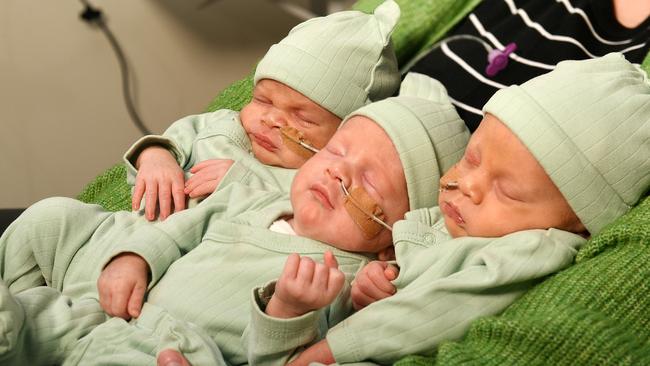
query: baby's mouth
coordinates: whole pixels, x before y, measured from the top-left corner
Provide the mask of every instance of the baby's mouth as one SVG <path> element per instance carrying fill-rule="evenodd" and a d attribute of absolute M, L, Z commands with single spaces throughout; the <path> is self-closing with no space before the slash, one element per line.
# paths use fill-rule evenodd
<path fill-rule="evenodd" d="M 257 133 L 253 133 L 252 135 L 255 142 L 262 147 L 267 150 L 272 152 L 278 149 L 277 148 L 277 147 L 270 138 L 262 134 Z"/>
<path fill-rule="evenodd" d="M 444 214 L 453 220 L 458 225 L 463 225 L 465 222 L 459 211 L 457 207 L 450 203 L 451 202 L 444 201 L 441 206 L 441 209 Z"/>
<path fill-rule="evenodd" d="M 330 210 L 334 208 L 333 204 L 332 203 L 331 196 L 326 187 L 315 185 L 310 188 L 310 190 L 316 199 L 326 208 L 330 209 Z"/>

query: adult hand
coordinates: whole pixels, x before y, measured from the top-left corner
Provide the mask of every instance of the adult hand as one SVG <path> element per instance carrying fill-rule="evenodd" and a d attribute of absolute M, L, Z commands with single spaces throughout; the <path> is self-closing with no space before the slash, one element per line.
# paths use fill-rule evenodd
<path fill-rule="evenodd" d="M 138 171 L 136 178 L 136 182 L 132 198 L 132 210 L 139 210 L 142 198 L 145 197 L 145 216 L 150 222 L 156 218 L 156 210 L 159 204 L 160 219 L 165 220 L 172 212 L 172 199 L 173 201 L 174 213 L 185 209 L 184 176 L 183 171 L 178 164 L 170 152 L 164 148 L 159 146 L 152 146 L 143 150 L 138 157 L 136 164 Z"/>
<path fill-rule="evenodd" d="M 328 250 L 324 257 L 325 264 L 316 262 L 308 257 L 301 257 L 297 254 L 291 254 L 287 260 L 283 272 L 276 285 L 275 291 L 265 311 L 268 315 L 281 318 L 288 318 L 300 316 L 312 310 L 319 309 L 330 304 L 336 297 L 342 288 L 346 277 L 338 268 L 338 264 L 333 254 Z"/>
<path fill-rule="evenodd" d="M 148 282 L 149 269 L 148 265 L 144 259 L 135 253 L 123 253 L 111 260 L 101 273 L 97 283 L 100 305 L 108 315 L 119 317 L 127 320 L 133 317 L 139 316 L 142 306 Z"/>
<path fill-rule="evenodd" d="M 194 175 L 189 178 L 185 184 L 184 193 L 188 195 L 192 198 L 210 195 L 214 191 L 234 162 L 233 160 L 225 159 L 211 159 L 200 162 L 192 167 L 189 171 Z"/>
<path fill-rule="evenodd" d="M 373 261 L 368 264 L 358 272 L 352 284 L 351 291 L 351 297 L 353 306 L 355 310 L 359 310 L 374 302 L 393 295 L 396 291 L 395 286 L 390 282 L 397 277 L 399 272 L 397 267 L 382 261 Z"/>

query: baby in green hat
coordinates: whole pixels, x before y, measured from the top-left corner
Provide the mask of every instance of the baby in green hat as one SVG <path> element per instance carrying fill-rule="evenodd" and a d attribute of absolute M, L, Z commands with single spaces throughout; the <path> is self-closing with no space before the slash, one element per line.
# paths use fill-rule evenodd
<path fill-rule="evenodd" d="M 141 138 L 125 153 L 124 160 L 127 167 L 127 181 L 133 186 L 132 209 L 139 210 L 144 196 L 146 218 L 153 221 L 158 209 L 161 219 L 186 207 L 186 195 L 192 198 L 205 197 L 215 189 L 226 173 L 233 180 L 244 180 L 247 185 L 263 187 L 269 185 L 288 190 L 295 171 L 280 168 L 297 168 L 316 151 L 324 146 L 337 129 L 343 117 L 367 103 L 393 95 L 399 85 L 400 78 L 390 36 L 399 18 L 399 8 L 393 0 L 387 0 L 371 14 L 354 11 L 347 11 L 309 20 L 296 26 L 283 40 L 271 47 L 256 68 L 252 99 L 241 111 L 225 110 L 185 117 L 171 125 L 162 136 L 152 135 Z"/>
<path fill-rule="evenodd" d="M 104 212 L 101 207 L 63 198 L 47 199 L 31 207 L 0 236 L 0 364 L 153 364 L 158 352 L 166 348 L 177 348 L 195 365 L 248 364 L 248 355 L 240 342 L 253 304 L 264 300 L 263 294 L 251 289 L 278 277 L 288 256 L 297 252 L 305 266 L 333 286 L 326 301 L 332 302 L 327 311 L 317 313 L 322 333 L 352 312 L 347 289 L 355 273 L 371 259 L 391 246 L 391 226 L 409 210 L 434 205 L 437 194 L 429 189 L 461 155 L 470 134 L 450 103 L 438 101 L 444 95 L 431 88 L 440 86 L 430 78 L 412 76 L 405 79 L 400 96 L 368 105 L 349 117 L 324 148 L 299 168 L 289 194 L 276 190 L 262 191 L 234 181 L 219 189 L 195 207 L 151 224 L 134 212 Z M 278 363 L 289 358 L 293 350 L 277 357 Z M 377 231 L 369 223 L 382 222 Z M 104 311 L 115 318 L 107 319 Z"/>
<path fill-rule="evenodd" d="M 409 354 L 433 354 L 442 341 L 462 338 L 473 319 L 499 313 L 544 277 L 570 265 L 577 251 L 590 236 L 598 234 L 605 226 L 627 212 L 650 187 L 650 83 L 646 74 L 619 54 L 611 54 L 599 59 L 562 62 L 551 72 L 518 86 L 512 86 L 496 93 L 484 107 L 485 117 L 469 142 L 463 158 L 442 177 L 437 207 L 412 211 L 392 228 L 398 268 L 385 263 L 372 262 L 357 275 L 351 294 L 356 309 L 367 307 L 348 318 L 329 331 L 327 338 L 303 353 L 296 364 L 311 361 L 347 363 L 371 360 L 381 364 L 390 364 Z"/>

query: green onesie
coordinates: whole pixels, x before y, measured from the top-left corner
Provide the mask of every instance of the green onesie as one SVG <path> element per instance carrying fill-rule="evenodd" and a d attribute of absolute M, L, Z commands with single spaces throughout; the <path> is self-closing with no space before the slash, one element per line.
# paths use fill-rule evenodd
<path fill-rule="evenodd" d="M 453 239 L 449 236 L 439 209 L 435 208 L 415 210 L 394 225 L 393 236 L 400 273 L 394 284 L 398 290 L 395 295 L 375 303 L 345 319 L 328 332 L 327 341 L 338 363 L 351 363 L 371 360 L 383 364 L 391 364 L 405 355 L 434 350 L 441 341 L 461 338 L 466 332 L 471 321 L 479 317 L 497 314 L 546 276 L 570 265 L 578 249 L 586 240 L 578 235 L 554 229 L 521 231 L 499 238 L 468 237 Z M 307 314 L 300 319 L 294 319 L 294 326 L 289 330 L 284 325 L 288 320 L 271 318 L 265 315 L 259 306 L 253 306 L 251 322 L 247 331 L 250 364 L 281 364 L 286 354 L 314 339 L 306 336 L 318 333 L 314 326 L 318 314 Z M 305 335 L 287 343 L 292 334 Z"/>
<path fill-rule="evenodd" d="M 127 172 L 127 182 L 133 186 L 138 172 L 135 166 L 135 162 L 140 152 L 146 148 L 155 145 L 164 147 L 170 151 L 185 174 L 185 180 L 191 176 L 190 169 L 199 162 L 211 159 L 229 159 L 235 161 L 218 186 L 223 186 L 232 181 L 238 181 L 255 188 L 277 190 L 288 192 L 296 170 L 265 165 L 258 161 L 252 153 L 252 148 L 250 140 L 242 126 L 238 112 L 226 109 L 213 112 L 187 116 L 175 122 L 161 135 L 147 135 L 137 141 L 128 149 L 123 158 Z M 191 200 L 190 205 L 195 205 Z"/>
<path fill-rule="evenodd" d="M 24 363 L 60 362 L 72 364 L 101 364 L 114 362 L 128 364 L 151 364 L 160 350 L 169 347 L 180 349 L 193 364 L 219 363 L 246 364 L 247 360 L 241 338 L 250 314 L 250 289 L 279 277 L 288 254 L 295 252 L 321 260 L 325 250 L 332 250 L 349 282 L 367 261 L 366 256 L 342 251 L 317 241 L 268 230 L 275 221 L 293 214 L 287 193 L 259 191 L 234 182 L 214 193 L 195 208 L 177 213 L 165 221 L 151 224 L 135 213 L 103 213 L 97 206 L 66 199 L 49 199 L 30 208 L 0 240 L 4 255 L 3 277 L 12 290 L 21 282 L 21 291 L 16 297 L 16 303 L 3 305 L 0 318 L 13 349 L 6 349 L 1 362 Z M 130 322 L 115 317 L 105 322 L 97 314 L 98 305 L 92 307 L 87 304 L 97 298 L 96 281 L 101 269 L 109 259 L 122 252 L 136 252 L 148 262 L 152 273 L 147 300 L 139 318 Z M 52 294 L 53 287 L 29 287 L 38 281 L 26 282 L 5 264 L 15 262 L 16 243 L 31 246 L 35 256 L 51 257 L 54 270 L 48 272 L 48 263 L 32 260 L 32 267 L 40 265 L 48 284 L 59 290 L 66 300 L 54 307 L 38 291 Z M 323 336 L 326 329 L 348 316 L 351 310 L 347 286 L 332 306 L 321 312 L 318 324 Z M 14 322 L 16 312 L 25 314 L 22 318 L 36 321 Z M 38 272 L 22 269 L 22 275 Z M 57 341 L 60 334 L 67 334 L 66 338 Z"/>

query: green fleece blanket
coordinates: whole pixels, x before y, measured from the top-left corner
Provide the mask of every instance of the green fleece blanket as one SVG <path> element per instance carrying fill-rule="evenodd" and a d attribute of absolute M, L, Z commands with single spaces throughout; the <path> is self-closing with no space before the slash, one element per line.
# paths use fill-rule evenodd
<path fill-rule="evenodd" d="M 452 365 L 463 364 L 486 365 L 594 365 L 601 364 L 650 365 L 650 197 L 646 197 L 635 209 L 611 225 L 580 250 L 575 265 L 540 284 L 511 306 L 500 316 L 476 320 L 464 340 L 443 344 L 434 357 L 410 356 L 400 360 L 399 365 Z M 395 0 L 400 4 L 402 16 L 393 37 L 398 58 L 402 64 L 442 36 L 471 10 L 480 0 Z M 112 211 L 130 209 L 130 188 L 126 183 L 125 167 L 118 163 L 93 180 L 78 197 L 81 201 L 96 203 Z M 252 73 L 219 94 L 206 110 L 211 111 L 224 108 L 239 110 L 250 100 L 252 88 Z M 382 0 L 361 0 L 354 7 L 366 11 L 372 10 Z M 650 54 L 641 65 L 646 71 L 650 71 Z"/>

